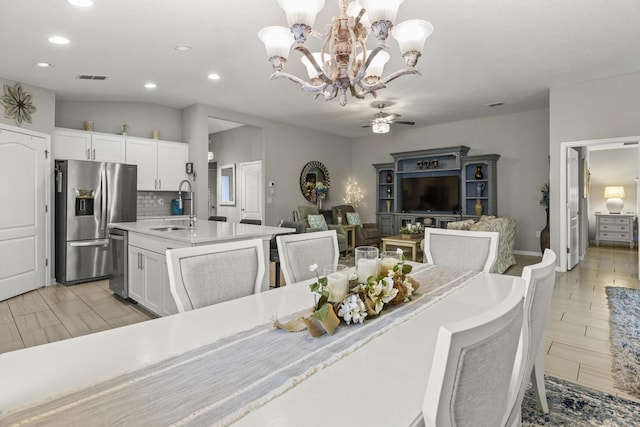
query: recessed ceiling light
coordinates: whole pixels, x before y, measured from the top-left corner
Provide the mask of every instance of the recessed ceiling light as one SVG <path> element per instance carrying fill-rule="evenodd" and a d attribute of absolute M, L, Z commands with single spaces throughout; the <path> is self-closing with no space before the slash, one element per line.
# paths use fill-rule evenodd
<path fill-rule="evenodd" d="M 212 73 L 208 75 L 208 78 L 212 80 L 219 80 L 221 78 L 218 74 L 214 73 Z"/>
<path fill-rule="evenodd" d="M 174 48 L 177 51 L 189 51 L 193 48 L 191 46 L 187 45 L 179 45 Z"/>
<path fill-rule="evenodd" d="M 151 83 L 147 83 L 143 86 L 148 89 L 153 89 L 157 87 L 158 86 L 154 83 L 153 83 L 149 82 Z"/>
<path fill-rule="evenodd" d="M 60 36 L 52 36 L 48 38 L 49 43 L 58 44 L 62 45 L 70 43 L 70 40 L 64 37 Z"/>
<path fill-rule="evenodd" d="M 94 5 L 94 1 L 92 0 L 67 0 L 69 4 L 79 7 L 91 7 Z"/>
<path fill-rule="evenodd" d="M 39 62 L 33 65 L 42 68 L 53 68 L 54 66 L 53 64 L 45 62 Z"/>

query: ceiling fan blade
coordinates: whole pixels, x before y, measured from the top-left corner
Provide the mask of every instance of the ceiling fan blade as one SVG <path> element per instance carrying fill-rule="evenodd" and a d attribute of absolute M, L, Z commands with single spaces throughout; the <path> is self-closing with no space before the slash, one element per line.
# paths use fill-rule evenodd
<path fill-rule="evenodd" d="M 360 127 L 364 128 L 368 128 L 373 126 L 370 124 L 368 125 L 364 125 Z"/>
<path fill-rule="evenodd" d="M 415 122 L 411 121 L 394 121 L 390 123 L 396 124 L 413 125 L 415 125 Z"/>

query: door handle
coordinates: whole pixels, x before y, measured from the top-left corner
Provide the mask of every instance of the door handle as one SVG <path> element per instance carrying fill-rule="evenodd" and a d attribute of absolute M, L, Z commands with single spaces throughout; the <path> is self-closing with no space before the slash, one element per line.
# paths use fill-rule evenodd
<path fill-rule="evenodd" d="M 158 179 L 158 189 L 162 189 L 161 183 L 161 179 Z"/>
<path fill-rule="evenodd" d="M 87 149 L 87 160 L 91 160 L 90 153 L 90 149 Z"/>
<path fill-rule="evenodd" d="M 96 153 L 95 147 L 93 150 L 93 157 L 92 155 L 94 161 L 96 158 L 95 151 Z"/>

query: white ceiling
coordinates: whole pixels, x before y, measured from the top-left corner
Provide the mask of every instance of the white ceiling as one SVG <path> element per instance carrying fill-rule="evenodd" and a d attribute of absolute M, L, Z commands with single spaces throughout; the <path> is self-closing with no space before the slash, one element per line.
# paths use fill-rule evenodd
<path fill-rule="evenodd" d="M 274 0 L 223 1 L 219 0 L 95 0 L 95 7 L 83 10 L 69 5 L 65 0 L 0 0 L 0 77 L 56 91 L 58 100 L 123 101 L 144 101 L 179 108 L 200 103 L 351 137 L 366 135 L 371 131 L 360 127 L 376 111 L 371 105 L 380 101 L 393 105 L 388 109 L 421 126 L 547 107 L 549 87 L 640 71 L 640 2 L 636 0 L 406 0 L 400 10 L 397 22 L 417 17 L 431 22 L 435 29 L 417 65 L 423 76 L 406 76 L 390 83 L 389 88 L 379 91 L 377 102 L 369 95 L 365 101 L 351 98 L 345 108 L 335 101 L 325 102 L 286 80 L 270 81 L 271 67 L 256 32 L 268 25 L 286 25 L 285 15 Z M 315 25 L 320 31 L 337 13 L 337 0 L 328 0 Z M 292 52 L 285 71 L 306 77 L 297 52 Z M 390 49 L 393 58 L 387 65 L 386 74 L 402 67 L 394 39 Z M 53 34 L 66 36 L 72 42 L 64 46 L 51 45 L 46 39 Z M 79 74 L 109 75 L 108 81 L 82 81 L 75 78 Z M 190 52 L 177 52 L 173 47 L 184 43 L 193 46 Z M 37 68 L 32 64 L 43 61 L 56 65 L 50 69 Z M 489 108 L 485 104 L 503 100 L 505 106 Z M 159 86 L 152 91 L 142 86 L 151 80 Z M 213 82 L 206 77 L 214 71 L 222 78 Z M 311 50 L 319 50 L 319 41 L 312 40 Z"/>

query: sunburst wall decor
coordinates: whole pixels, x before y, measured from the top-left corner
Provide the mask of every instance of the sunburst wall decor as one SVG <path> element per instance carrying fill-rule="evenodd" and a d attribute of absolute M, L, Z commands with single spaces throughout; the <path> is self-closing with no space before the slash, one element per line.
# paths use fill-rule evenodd
<path fill-rule="evenodd" d="M 31 123 L 31 117 L 38 109 L 32 104 L 32 94 L 23 90 L 22 86 L 18 83 L 13 86 L 5 85 L 5 94 L 0 98 L 0 102 L 5 108 L 5 116 L 13 119 L 19 127 L 23 123 L 21 122 Z"/>

